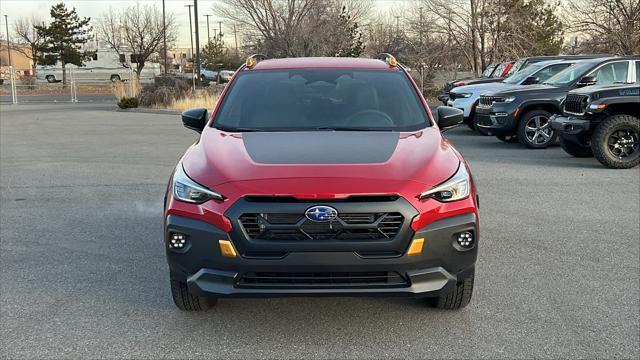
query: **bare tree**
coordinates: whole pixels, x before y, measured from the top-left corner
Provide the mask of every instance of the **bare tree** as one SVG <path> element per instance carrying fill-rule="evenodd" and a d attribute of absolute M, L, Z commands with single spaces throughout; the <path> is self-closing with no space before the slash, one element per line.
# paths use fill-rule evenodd
<path fill-rule="evenodd" d="M 345 43 L 345 34 L 351 33 L 340 27 L 353 28 L 353 24 L 363 21 L 370 13 L 371 5 L 369 1 L 346 0 L 221 0 L 222 5 L 213 9 L 223 17 L 236 24 L 238 28 L 243 34 L 245 41 L 254 44 L 253 48 L 257 51 L 267 51 L 269 56 L 282 57 L 334 55 L 335 49 L 340 47 L 340 42 Z M 348 15 L 348 20 L 344 22 L 345 16 L 341 17 L 345 10 Z"/>
<path fill-rule="evenodd" d="M 96 29 L 102 40 L 109 44 L 119 55 L 132 52 L 132 63 L 136 64 L 136 72 L 139 77 L 147 61 L 163 47 L 163 35 L 166 30 L 167 43 L 173 43 L 177 38 L 177 30 L 173 14 L 168 14 L 166 18 L 165 27 L 163 27 L 162 12 L 154 5 L 141 6 L 139 3 L 117 12 L 111 10 L 102 16 L 98 21 Z"/>
<path fill-rule="evenodd" d="M 593 50 L 622 54 L 635 54 L 640 53 L 640 0 L 570 0 L 565 3 L 566 14 L 570 14 L 567 20 L 573 32 L 586 34 L 588 38 L 588 47 Z"/>
<path fill-rule="evenodd" d="M 19 40 L 18 41 L 23 43 L 27 46 L 17 46 L 13 49 L 31 60 L 34 73 L 39 55 L 38 49 L 42 46 L 43 39 L 40 33 L 36 30 L 36 26 L 44 25 L 44 21 L 36 17 L 29 18 L 21 18 L 17 19 L 14 25 L 14 33 Z"/>

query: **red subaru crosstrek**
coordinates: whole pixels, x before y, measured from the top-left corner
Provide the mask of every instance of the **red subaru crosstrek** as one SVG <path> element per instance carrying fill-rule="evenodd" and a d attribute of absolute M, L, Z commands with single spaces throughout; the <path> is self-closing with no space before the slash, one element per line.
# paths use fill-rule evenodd
<path fill-rule="evenodd" d="M 192 109 L 182 114 L 183 125 L 202 134 L 180 159 L 171 177 L 165 201 L 164 232 L 172 293 L 176 306 L 183 310 L 203 310 L 213 305 L 219 297 L 324 296 L 422 296 L 433 306 L 454 310 L 468 305 L 472 294 L 479 236 L 477 193 L 466 162 L 440 132 L 462 122 L 462 111 L 439 106 L 436 121 L 408 72 L 389 54 L 382 60 L 358 58 L 301 58 L 262 60 L 252 57 L 234 74 L 210 117 L 205 109 Z"/>

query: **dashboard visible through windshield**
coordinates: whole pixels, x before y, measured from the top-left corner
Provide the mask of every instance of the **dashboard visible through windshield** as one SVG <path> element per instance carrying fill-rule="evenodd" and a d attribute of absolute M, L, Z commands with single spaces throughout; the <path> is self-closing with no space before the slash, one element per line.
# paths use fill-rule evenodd
<path fill-rule="evenodd" d="M 292 69 L 290 70 L 261 70 L 240 72 L 234 80 L 217 113 L 213 123 L 213 127 L 226 131 L 290 131 L 305 130 L 370 131 L 414 131 L 429 126 L 428 116 L 413 86 L 404 72 L 400 70 L 394 71 L 339 69 Z"/>

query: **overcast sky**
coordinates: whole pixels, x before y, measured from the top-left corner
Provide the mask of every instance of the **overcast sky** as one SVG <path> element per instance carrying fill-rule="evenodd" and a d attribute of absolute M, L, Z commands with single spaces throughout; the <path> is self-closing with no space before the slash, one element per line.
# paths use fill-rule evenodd
<path fill-rule="evenodd" d="M 12 32 L 14 20 L 21 17 L 30 17 L 32 14 L 44 19 L 50 19 L 49 10 L 52 5 L 61 1 L 0 0 L 0 13 L 8 16 L 9 27 Z M 79 16 L 86 16 L 96 19 L 103 13 L 108 12 L 110 7 L 115 10 L 137 4 L 135 0 L 68 0 L 64 2 L 68 8 L 75 7 Z M 166 11 L 173 13 L 178 21 L 180 31 L 177 47 L 190 47 L 189 26 L 189 13 L 186 4 L 193 4 L 193 0 L 166 0 Z M 206 21 L 205 14 L 214 15 L 210 18 L 211 34 L 213 36 L 213 29 L 219 27 L 217 22 L 219 19 L 214 11 L 217 1 L 213 0 L 198 0 L 199 23 L 201 43 L 206 43 Z M 373 4 L 377 9 L 384 10 L 396 6 L 401 6 L 412 0 L 374 0 Z M 226 45 L 233 45 L 233 38 L 232 29 L 226 29 L 224 22 L 222 26 Z M 161 9 L 162 0 L 140 0 L 140 5 L 155 4 Z M 5 30 L 4 15 L 1 20 L 3 37 Z"/>

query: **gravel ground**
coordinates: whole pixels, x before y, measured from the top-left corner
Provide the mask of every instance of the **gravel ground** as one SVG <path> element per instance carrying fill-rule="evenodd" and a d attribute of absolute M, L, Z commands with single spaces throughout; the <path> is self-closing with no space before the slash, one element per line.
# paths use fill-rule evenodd
<path fill-rule="evenodd" d="M 0 261 L 0 341 L 3 358 L 370 358 L 494 358 L 639 357 L 640 267 L 640 169 L 607 170 L 594 159 L 572 159 L 558 147 L 536 151 L 475 135 L 464 127 L 446 133 L 471 165 L 481 197 L 482 236 L 474 297 L 468 308 L 454 313 L 427 308 L 419 300 L 372 298 L 310 298 L 221 300 L 213 311 L 194 314 L 180 312 L 172 305 L 162 242 L 162 197 L 171 168 L 196 135 L 182 127 L 177 116 L 116 112 L 112 108 L 98 105 L 61 104 L 4 106 L 0 111 Z"/>

